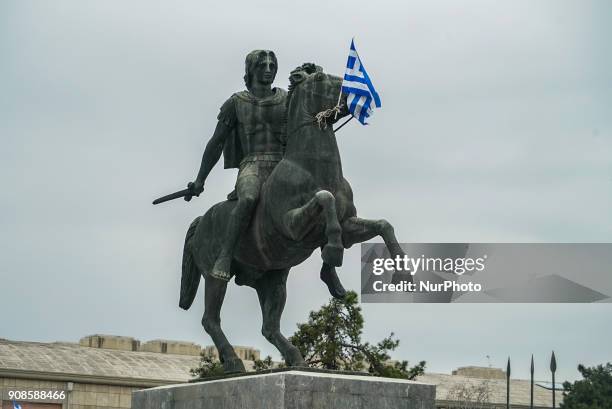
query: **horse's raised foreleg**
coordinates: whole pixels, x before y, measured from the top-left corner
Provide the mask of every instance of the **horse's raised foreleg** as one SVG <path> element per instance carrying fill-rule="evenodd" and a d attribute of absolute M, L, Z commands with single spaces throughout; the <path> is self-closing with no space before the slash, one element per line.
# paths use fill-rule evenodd
<path fill-rule="evenodd" d="M 293 345 L 288 340 L 280 331 L 280 321 L 286 300 L 286 281 L 289 269 L 284 270 L 268 271 L 261 279 L 257 281 L 255 288 L 258 295 L 263 317 L 262 333 L 266 339 L 276 347 L 282 355 L 289 366 L 306 366 L 299 350 Z"/>
<path fill-rule="evenodd" d="M 397 256 L 403 257 L 405 253 L 400 246 L 395 235 L 393 227 L 389 222 L 383 219 L 377 220 L 363 219 L 355 216 L 347 219 L 343 222 L 342 227 L 343 234 L 342 235 L 344 245 L 347 249 L 354 244 L 364 242 L 377 236 L 381 236 L 385 243 L 393 259 Z"/>
<path fill-rule="evenodd" d="M 359 218 L 355 216 L 349 218 L 342 224 L 343 232 L 343 241 L 346 248 L 348 248 L 354 244 L 363 242 L 380 235 L 383 239 L 392 257 L 402 257 L 406 254 L 401 248 L 395 235 L 393 227 L 389 222 L 383 219 L 379 220 L 372 220 Z M 397 272 L 393 274 L 392 282 L 397 283 L 403 280 L 412 282 L 412 276 L 409 274 Z"/>
<path fill-rule="evenodd" d="M 283 221 L 286 233 L 295 241 L 300 241 L 313 228 L 316 223 L 316 218 L 322 214 L 325 219 L 325 234 L 327 238 L 327 242 L 322 249 L 322 257 L 324 262 L 332 266 L 341 266 L 342 264 L 344 247 L 342 243 L 342 229 L 338 220 L 336 211 L 335 198 L 333 194 L 325 190 L 320 190 L 303 206 L 289 210 L 284 216 Z"/>
<path fill-rule="evenodd" d="M 339 299 L 343 299 L 346 294 L 346 291 L 339 278 L 335 269 L 335 267 L 323 262 L 321 268 L 320 273 L 320 277 L 322 281 L 326 284 L 330 293 L 334 298 Z"/>
<path fill-rule="evenodd" d="M 227 339 L 220 326 L 220 312 L 224 299 L 227 287 L 227 282 L 208 275 L 205 279 L 205 311 L 202 320 L 202 324 L 205 330 L 211 337 L 218 351 L 220 360 L 226 373 L 237 372 L 245 372 L 245 368 L 242 362 Z"/>

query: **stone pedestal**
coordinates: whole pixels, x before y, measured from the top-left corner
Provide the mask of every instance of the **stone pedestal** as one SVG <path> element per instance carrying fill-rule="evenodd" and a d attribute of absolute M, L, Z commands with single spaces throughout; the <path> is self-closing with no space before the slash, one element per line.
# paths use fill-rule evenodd
<path fill-rule="evenodd" d="M 412 381 L 357 375 L 351 375 L 294 370 L 250 375 L 153 388 L 134 392 L 132 398 L 132 409 L 397 409 L 434 409 L 435 386 Z"/>

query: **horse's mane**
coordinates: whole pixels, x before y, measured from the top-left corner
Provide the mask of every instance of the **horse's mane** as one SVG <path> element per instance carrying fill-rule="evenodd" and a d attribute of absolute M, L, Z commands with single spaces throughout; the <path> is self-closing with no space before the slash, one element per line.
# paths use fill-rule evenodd
<path fill-rule="evenodd" d="M 288 111 L 295 88 L 310 75 L 316 73 L 323 72 L 323 68 L 313 63 L 305 63 L 291 71 L 289 79 L 290 83 L 288 89 L 285 110 L 285 129 L 288 129 Z M 333 115 L 339 113 L 342 107 L 339 103 L 336 106 L 322 111 L 316 114 L 315 119 L 321 129 L 327 129 L 327 119 Z"/>

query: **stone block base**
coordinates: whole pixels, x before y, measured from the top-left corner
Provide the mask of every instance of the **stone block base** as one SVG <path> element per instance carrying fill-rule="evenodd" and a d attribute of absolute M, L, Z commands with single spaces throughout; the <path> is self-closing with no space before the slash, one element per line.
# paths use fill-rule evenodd
<path fill-rule="evenodd" d="M 411 381 L 367 376 L 294 370 L 258 374 L 153 388 L 134 392 L 132 398 L 132 409 L 400 409 L 434 409 L 435 386 Z"/>

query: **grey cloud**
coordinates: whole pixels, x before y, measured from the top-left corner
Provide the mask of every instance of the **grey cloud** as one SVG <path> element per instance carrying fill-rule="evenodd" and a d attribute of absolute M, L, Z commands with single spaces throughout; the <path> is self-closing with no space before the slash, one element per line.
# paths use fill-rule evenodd
<path fill-rule="evenodd" d="M 202 197 L 188 204 L 179 201 L 155 208 L 149 204 L 154 197 L 181 188 L 195 176 L 202 150 L 213 129 L 218 108 L 231 93 L 242 88 L 244 54 L 254 48 L 274 48 L 279 58 L 278 86 L 286 87 L 289 70 L 305 61 L 315 61 L 331 72 L 341 74 L 352 35 L 384 103 L 367 128 L 351 124 L 338 134 L 345 172 L 354 187 L 357 207 L 362 216 L 391 219 L 401 241 L 609 241 L 612 233 L 612 135 L 610 83 L 609 2 L 567 2 L 429 2 L 327 3 L 247 2 L 159 4 L 137 1 L 119 3 L 64 1 L 50 3 L 6 1 L 0 5 L 0 87 L 3 91 L 0 100 L 0 278 L 2 282 L 0 337 L 29 340 L 75 340 L 87 333 L 117 333 L 148 339 L 164 337 L 210 343 L 199 324 L 203 308 L 201 293 L 189 313 L 177 309 L 181 246 L 188 223 L 231 190 L 236 172 L 214 168 Z M 560 375 L 576 378 L 575 364 L 612 361 L 606 339 L 610 339 L 609 306 L 492 306 L 364 305 L 367 339 L 375 340 L 395 331 L 403 342 L 395 357 L 428 361 L 431 370 L 448 372 L 458 365 L 485 364 L 485 355 L 491 355 L 495 366 L 502 366 L 510 353 L 517 362 L 517 376 L 527 376 L 528 358 L 533 351 L 542 361 L 554 347 L 560 360 Z M 275 352 L 260 335 L 256 296 L 251 290 L 231 286 L 223 313 L 224 325 L 233 343 L 257 346 L 267 353 Z M 293 271 L 289 284 L 290 300 L 282 323 L 287 333 L 329 297 L 318 279 L 319 254 Z M 341 274 L 349 287 L 359 289 L 359 252 L 355 247 L 347 252 Z"/>

